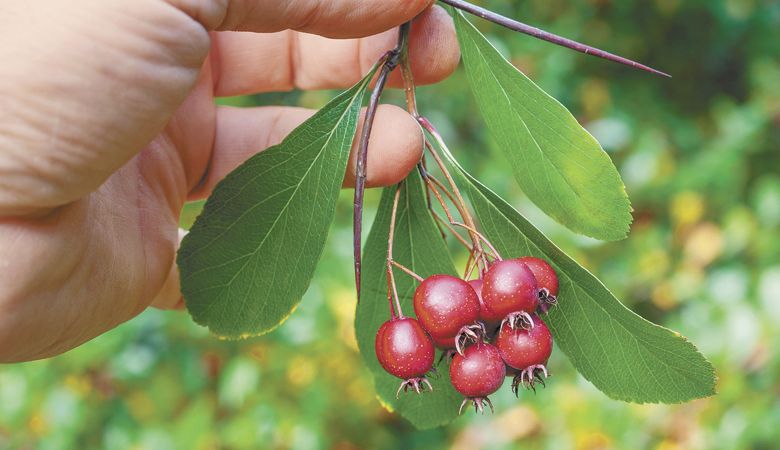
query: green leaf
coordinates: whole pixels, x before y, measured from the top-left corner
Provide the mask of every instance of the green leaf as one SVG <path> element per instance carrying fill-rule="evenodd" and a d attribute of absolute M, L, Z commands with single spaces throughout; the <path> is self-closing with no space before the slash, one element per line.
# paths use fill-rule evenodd
<path fill-rule="evenodd" d="M 559 277 L 559 302 L 544 319 L 551 329 L 557 344 L 583 376 L 612 399 L 640 403 L 678 403 L 713 395 L 716 381 L 714 369 L 692 343 L 678 333 L 647 321 L 627 308 L 594 276 L 563 252 L 510 205 L 466 172 L 451 155 L 444 151 L 471 202 L 484 234 L 504 257 L 530 255 L 543 258 L 551 262 Z"/>
<path fill-rule="evenodd" d="M 195 321 L 208 327 L 213 333 L 226 338 L 238 338 L 262 334 L 269 331 L 286 319 L 300 301 L 310 282 L 324 247 L 330 225 L 334 219 L 336 203 L 356 129 L 361 105 L 372 72 L 364 80 L 332 101 L 296 129 L 280 144 L 255 155 L 231 173 L 218 184 L 189 233 L 183 241 L 178 256 L 182 290 L 186 306 Z"/>
<path fill-rule="evenodd" d="M 625 238 L 632 220 L 630 203 L 618 171 L 600 145 L 576 120 L 566 108 L 546 93 L 504 58 L 470 22 L 459 11 L 456 15 L 457 29 L 469 82 L 489 131 L 508 160 L 518 183 L 531 200 L 548 215 L 573 231 L 602 240 L 615 240 Z"/>
<path fill-rule="evenodd" d="M 390 318 L 387 296 L 385 265 L 393 199 L 395 188 L 386 188 L 383 194 L 378 211 L 364 249 L 362 289 L 362 297 L 357 307 L 355 323 L 357 339 L 362 356 L 373 375 L 379 400 L 384 406 L 399 413 L 417 428 L 425 429 L 443 425 L 456 418 L 462 396 L 456 392 L 449 381 L 448 367 L 443 361 L 439 366 L 440 377 L 430 379 L 434 391 L 418 395 L 414 393 L 401 393 L 400 398 L 396 400 L 396 391 L 402 381 L 384 371 L 376 359 L 374 348 L 375 335 L 380 326 Z M 419 174 L 415 171 L 405 181 L 401 192 L 397 214 L 393 252 L 394 259 L 424 277 L 439 273 L 456 274 L 446 246 L 427 208 L 426 199 Z M 414 317 L 412 297 L 418 282 L 402 272 L 396 270 L 396 281 L 404 315 Z"/>

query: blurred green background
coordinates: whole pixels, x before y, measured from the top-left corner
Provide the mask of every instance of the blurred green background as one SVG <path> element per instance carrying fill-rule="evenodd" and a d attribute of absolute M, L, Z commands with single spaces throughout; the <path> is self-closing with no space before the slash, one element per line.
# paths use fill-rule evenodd
<path fill-rule="evenodd" d="M 553 0 L 513 1 L 491 0 L 478 3 L 546 29 L 646 63 L 673 74 L 669 81 L 517 35 L 480 21 L 478 25 L 517 66 L 568 107 L 600 141 L 621 170 L 635 209 L 635 222 L 628 240 L 607 244 L 573 235 L 549 220 L 525 200 L 490 145 L 461 71 L 441 85 L 419 89 L 421 110 L 438 125 L 465 166 L 512 202 L 552 239 L 604 281 L 630 308 L 689 337 L 718 368 L 720 395 L 682 405 L 632 405 L 610 400 L 578 375 L 559 351 L 550 362 L 553 375 L 546 389 L 514 399 L 507 387 L 494 396 L 498 412 L 491 417 L 467 414 L 448 427 L 418 432 L 376 402 L 371 377 L 358 356 L 352 329 L 355 302 L 351 266 L 351 192 L 342 193 L 337 220 L 315 280 L 297 311 L 282 327 L 265 336 L 240 342 L 218 341 L 183 314 L 149 310 L 136 319 L 68 354 L 46 361 L 0 367 L 0 449 L 343 449 L 396 448 L 515 449 L 532 448 L 771 449 L 780 446 L 780 253 L 780 2 L 773 0 Z M 296 104 L 313 107 L 324 105 L 333 92 L 293 93 L 226 99 L 235 105 Z M 368 195 L 367 218 L 371 219 L 379 192 Z M 198 208 L 185 210 L 184 223 L 191 222 Z M 398 92 L 387 97 L 400 103 Z"/>

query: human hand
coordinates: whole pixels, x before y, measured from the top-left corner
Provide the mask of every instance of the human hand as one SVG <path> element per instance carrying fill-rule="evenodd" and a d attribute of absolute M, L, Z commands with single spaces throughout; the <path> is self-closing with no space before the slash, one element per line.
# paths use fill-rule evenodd
<path fill-rule="evenodd" d="M 391 29 L 423 12 L 412 27 L 410 55 L 416 80 L 420 85 L 441 80 L 455 69 L 459 56 L 452 20 L 429 0 L 137 0 L 81 0 L 77 2 L 39 1 L 0 4 L 0 199 L 0 362 L 39 359 L 62 353 L 132 318 L 152 304 L 166 309 L 178 306 L 181 300 L 174 257 L 178 242 L 178 217 L 184 201 L 206 197 L 223 176 L 256 152 L 278 142 L 313 112 L 299 108 L 271 107 L 239 109 L 215 106 L 214 97 L 271 91 L 346 87 L 359 80 L 382 53 L 394 46 L 397 33 Z M 422 135 L 414 120 L 397 107 L 382 106 L 369 147 L 368 185 L 389 185 L 403 178 L 420 158 Z M 400 85 L 397 73 L 389 84 Z"/>

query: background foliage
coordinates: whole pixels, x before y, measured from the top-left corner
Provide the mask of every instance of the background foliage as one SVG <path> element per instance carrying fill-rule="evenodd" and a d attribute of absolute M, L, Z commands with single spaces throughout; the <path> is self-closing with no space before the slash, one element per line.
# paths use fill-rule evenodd
<path fill-rule="evenodd" d="M 501 154 L 491 149 L 461 71 L 442 85 L 420 89 L 421 108 L 438 125 L 465 166 L 515 205 L 564 249 L 602 279 L 614 293 L 642 316 L 685 333 L 712 361 L 720 374 L 719 396 L 682 405 L 631 405 L 609 400 L 575 373 L 558 351 L 550 363 L 554 375 L 545 391 L 515 400 L 506 388 L 495 399 L 499 411 L 495 416 L 463 417 L 450 427 L 420 432 L 386 411 L 375 400 L 371 378 L 356 349 L 353 331 L 354 298 L 351 269 L 351 192 L 343 192 L 323 262 L 301 306 L 283 326 L 267 336 L 237 343 L 214 340 L 185 314 L 153 311 L 66 355 L 46 361 L 0 367 L 0 448 L 68 449 L 275 448 L 283 449 L 424 448 L 551 448 L 770 449 L 780 440 L 780 348 L 775 344 L 780 338 L 780 169 L 780 3 L 770 0 L 579 0 L 487 1 L 481 4 L 564 35 L 643 61 L 675 75 L 666 81 L 513 34 L 481 22 L 475 22 L 518 67 L 569 108 L 594 133 L 619 167 L 635 209 L 632 230 L 628 240 L 605 244 L 576 236 L 547 219 L 524 199 L 505 170 Z M 319 107 L 332 97 L 331 92 L 295 93 L 227 99 L 240 105 L 285 103 Z M 378 201 L 378 192 L 369 193 L 369 218 Z M 190 223 L 197 207 L 188 209 L 183 222 Z"/>

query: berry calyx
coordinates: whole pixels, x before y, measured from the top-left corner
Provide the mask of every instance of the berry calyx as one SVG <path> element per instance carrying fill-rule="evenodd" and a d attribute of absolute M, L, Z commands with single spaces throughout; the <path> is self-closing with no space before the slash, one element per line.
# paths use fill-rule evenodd
<path fill-rule="evenodd" d="M 505 319 L 511 328 L 515 328 L 519 324 L 523 324 L 528 327 L 532 326 L 528 314 L 535 312 L 539 304 L 538 289 L 537 281 L 531 269 L 524 263 L 517 259 L 512 259 L 495 262 L 483 277 L 482 293 L 484 309 L 482 313 L 483 320 L 492 321 L 501 321 Z"/>
<path fill-rule="evenodd" d="M 432 276 L 422 281 L 416 290 L 414 296 L 414 305 L 415 313 L 422 327 L 438 342 L 448 342 L 451 337 L 456 348 L 460 348 L 468 340 L 476 341 L 480 339 L 481 327 L 475 324 L 479 317 L 479 299 L 473 288 L 465 281 L 453 276 L 441 274 Z"/>
<path fill-rule="evenodd" d="M 476 411 L 484 413 L 484 404 L 489 405 L 492 411 L 493 407 L 487 396 L 497 391 L 503 383 L 506 373 L 506 366 L 497 348 L 490 344 L 480 342 L 465 349 L 464 353 L 455 355 L 450 366 L 450 378 L 455 389 L 465 397 L 459 411 L 459 414 L 468 402 L 473 402 Z"/>
<path fill-rule="evenodd" d="M 377 332 L 375 342 L 375 350 L 378 361 L 385 371 L 405 381 L 398 388 L 397 397 L 402 389 L 405 391 L 410 388 L 419 393 L 426 387 L 432 391 L 432 387 L 425 376 L 433 367 L 435 351 L 432 341 L 415 318 L 395 318 L 384 323 Z"/>
<path fill-rule="evenodd" d="M 517 396 L 517 387 L 521 384 L 530 389 L 535 389 L 535 382 L 540 382 L 544 385 L 543 379 L 548 376 L 546 364 L 552 352 L 553 340 L 552 335 L 545 323 L 537 316 L 533 314 L 532 318 L 534 325 L 532 329 L 511 329 L 507 327 L 502 328 L 497 335 L 495 344 L 504 362 L 509 366 L 519 371 L 514 377 L 513 384 L 513 390 Z"/>
<path fill-rule="evenodd" d="M 528 256 L 517 259 L 526 264 L 533 273 L 537 281 L 539 289 L 539 308 L 542 312 L 547 313 L 550 307 L 556 305 L 559 286 L 559 282 L 556 272 L 548 262 L 540 258 Z"/>

